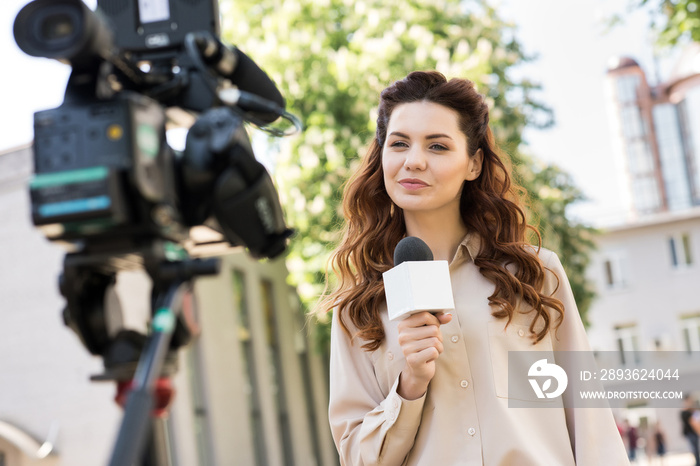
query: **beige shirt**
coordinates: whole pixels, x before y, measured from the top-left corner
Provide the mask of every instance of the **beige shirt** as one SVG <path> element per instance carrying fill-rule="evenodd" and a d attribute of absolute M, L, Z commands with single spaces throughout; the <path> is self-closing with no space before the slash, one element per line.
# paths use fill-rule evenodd
<path fill-rule="evenodd" d="M 610 409 L 572 408 L 565 392 L 559 408 L 508 408 L 508 351 L 522 350 L 539 351 L 584 351 L 590 348 L 565 272 L 556 254 L 543 248 L 540 253 L 543 263 L 562 280 L 556 293 L 557 278 L 547 270 L 544 292 L 561 300 L 565 308 L 564 320 L 555 335 L 551 330 L 544 339 L 533 346 L 529 330 L 531 314 L 516 314 L 507 329 L 504 320 L 492 317 L 488 299 L 495 289 L 494 284 L 481 275 L 473 260 L 479 250 L 479 236 L 470 233 L 461 243 L 450 267 L 455 306 L 452 322 L 441 326 L 444 350 L 437 361 L 436 372 L 425 395 L 417 400 L 404 400 L 397 392 L 398 378 L 406 363 L 398 341 L 397 322 L 389 321 L 384 307 L 382 316 L 386 337 L 377 350 L 369 353 L 361 348 L 363 342 L 356 338 L 350 339 L 338 324 L 338 313 L 334 312 L 331 339 L 330 388 L 329 416 L 333 437 L 343 465 L 367 465 L 554 466 L 604 466 L 630 465 Z M 352 334 L 355 328 L 344 319 Z"/>

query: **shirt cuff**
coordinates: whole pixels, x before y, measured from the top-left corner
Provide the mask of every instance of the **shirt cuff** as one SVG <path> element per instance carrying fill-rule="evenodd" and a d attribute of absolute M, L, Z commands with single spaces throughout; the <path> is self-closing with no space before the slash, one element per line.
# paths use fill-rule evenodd
<path fill-rule="evenodd" d="M 426 397 L 427 391 L 420 397 L 414 400 L 407 400 L 400 396 L 397 391 L 400 376 L 398 376 L 387 397 L 385 407 L 387 419 L 391 425 L 395 425 L 395 429 L 410 429 L 415 430 L 416 426 L 420 424 L 422 412 Z"/>

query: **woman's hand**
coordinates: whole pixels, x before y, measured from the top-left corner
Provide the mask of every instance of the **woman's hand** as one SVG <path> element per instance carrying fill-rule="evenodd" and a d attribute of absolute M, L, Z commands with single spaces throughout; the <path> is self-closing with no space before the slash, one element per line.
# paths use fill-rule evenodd
<path fill-rule="evenodd" d="M 401 373 L 397 391 L 400 396 L 408 400 L 420 398 L 426 392 L 428 385 L 435 373 L 435 362 L 443 351 L 442 334 L 439 326 L 450 322 L 452 318 L 451 314 L 438 313 L 434 314 L 424 311 L 412 315 L 399 323 L 398 328 L 398 341 L 402 348 L 407 364 Z"/>

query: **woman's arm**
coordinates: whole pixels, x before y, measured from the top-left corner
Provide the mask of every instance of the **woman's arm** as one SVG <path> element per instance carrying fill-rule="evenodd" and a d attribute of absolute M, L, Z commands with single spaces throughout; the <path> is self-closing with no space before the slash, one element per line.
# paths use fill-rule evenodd
<path fill-rule="evenodd" d="M 611 410 L 607 408 L 574 407 L 576 402 L 574 388 L 566 390 L 563 395 L 564 406 L 568 431 L 577 466 L 618 465 L 629 465 L 629 461 Z M 563 367 L 570 379 L 575 376 L 573 368 L 567 371 L 566 358 L 561 355 L 557 359 L 557 352 L 570 351 L 588 352 L 592 355 L 589 342 L 565 271 L 557 255 L 548 251 L 549 257 L 541 257 L 547 268 L 544 292 L 560 300 L 564 306 L 563 321 L 557 330 L 551 330 L 556 362 Z"/>
<path fill-rule="evenodd" d="M 340 326 L 337 309 L 333 314 L 331 334 L 329 419 L 332 433 L 340 458 L 341 465 L 349 465 L 353 466 L 383 464 L 400 465 L 412 446 L 420 422 L 425 396 L 408 402 L 397 394 L 398 378 L 387 395 L 382 392 L 374 372 L 374 366 L 370 358 L 370 354 L 361 348 L 362 343 L 358 338 L 353 342 Z M 351 333 L 354 327 L 349 326 Z"/>

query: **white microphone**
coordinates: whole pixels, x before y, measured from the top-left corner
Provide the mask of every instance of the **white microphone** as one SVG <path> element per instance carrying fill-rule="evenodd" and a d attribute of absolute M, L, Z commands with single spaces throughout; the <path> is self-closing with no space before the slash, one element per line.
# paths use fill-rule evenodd
<path fill-rule="evenodd" d="M 383 273 L 383 277 L 389 320 L 399 320 L 421 311 L 445 311 L 454 309 L 454 302 L 448 265 L 447 261 L 434 261 L 432 252 L 427 244 L 417 237 L 406 237 L 397 244 L 394 254 L 394 267 L 388 271 Z"/>

